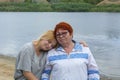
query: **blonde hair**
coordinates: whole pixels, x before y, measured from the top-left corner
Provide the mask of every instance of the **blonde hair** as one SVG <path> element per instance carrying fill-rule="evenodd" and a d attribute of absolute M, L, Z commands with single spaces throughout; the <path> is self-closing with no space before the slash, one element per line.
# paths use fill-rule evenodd
<path fill-rule="evenodd" d="M 56 40 L 53 33 L 55 32 L 53 30 L 49 30 L 46 32 L 37 39 L 37 45 L 39 45 L 40 41 L 43 40 L 55 41 L 56 44 Z"/>
<path fill-rule="evenodd" d="M 55 39 L 53 33 L 55 31 L 51 30 L 49 30 L 43 34 L 40 38 L 39 40 L 43 39 L 48 40 L 54 40 Z"/>

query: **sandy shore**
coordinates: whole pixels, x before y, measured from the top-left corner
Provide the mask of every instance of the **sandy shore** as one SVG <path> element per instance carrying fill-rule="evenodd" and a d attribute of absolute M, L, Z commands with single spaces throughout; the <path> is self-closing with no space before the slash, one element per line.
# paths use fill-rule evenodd
<path fill-rule="evenodd" d="M 13 78 L 15 66 L 15 58 L 11 57 L 4 56 L 0 55 L 0 80 L 15 80 Z"/>
<path fill-rule="evenodd" d="M 13 57 L 4 56 L 0 55 L 0 80 L 14 80 L 13 75 L 14 77 L 15 63 L 15 58 Z M 111 79 L 103 75 L 102 74 L 101 80 L 111 80 Z"/>

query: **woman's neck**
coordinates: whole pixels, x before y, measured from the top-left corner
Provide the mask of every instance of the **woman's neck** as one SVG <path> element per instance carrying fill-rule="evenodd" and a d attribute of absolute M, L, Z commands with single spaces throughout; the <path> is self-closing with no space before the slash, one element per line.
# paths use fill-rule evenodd
<path fill-rule="evenodd" d="M 63 46 L 63 47 L 65 51 L 65 52 L 69 54 L 72 50 L 74 46 L 74 43 L 71 41 L 70 43 Z"/>

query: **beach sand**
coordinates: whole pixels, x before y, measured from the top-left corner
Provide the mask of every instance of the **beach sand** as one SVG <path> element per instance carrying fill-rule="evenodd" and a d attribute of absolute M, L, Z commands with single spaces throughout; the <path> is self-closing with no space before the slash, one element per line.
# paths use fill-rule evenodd
<path fill-rule="evenodd" d="M 0 80 L 14 80 L 13 75 L 14 77 L 15 65 L 15 58 L 13 57 L 11 57 L 0 55 Z M 111 79 L 103 75 L 102 74 L 101 80 L 111 80 Z"/>
<path fill-rule="evenodd" d="M 15 65 L 15 58 L 11 57 L 4 56 L 0 55 L 0 80 L 14 80 L 13 75 L 14 75 Z"/>

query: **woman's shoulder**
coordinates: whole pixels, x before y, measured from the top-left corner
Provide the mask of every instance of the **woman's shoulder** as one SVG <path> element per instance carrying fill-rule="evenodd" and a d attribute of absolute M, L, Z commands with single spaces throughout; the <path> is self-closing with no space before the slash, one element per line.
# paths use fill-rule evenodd
<path fill-rule="evenodd" d="M 32 43 L 30 42 L 25 44 L 21 47 L 21 48 L 19 52 L 20 55 L 24 55 L 29 53 L 30 54 L 32 55 L 33 49 Z"/>
<path fill-rule="evenodd" d="M 52 53 L 56 51 L 55 49 L 52 49 L 48 51 L 48 53 Z"/>
<path fill-rule="evenodd" d="M 56 49 L 52 49 L 48 51 L 48 56 L 55 55 L 56 53 Z"/>
<path fill-rule="evenodd" d="M 24 50 L 32 48 L 32 42 L 27 42 L 29 43 L 25 43 L 21 48 L 21 50 Z"/>
<path fill-rule="evenodd" d="M 75 49 L 77 49 L 84 52 L 89 52 L 90 50 L 88 46 L 83 46 L 85 45 L 78 43 L 80 42 L 76 42 L 75 45 Z"/>

